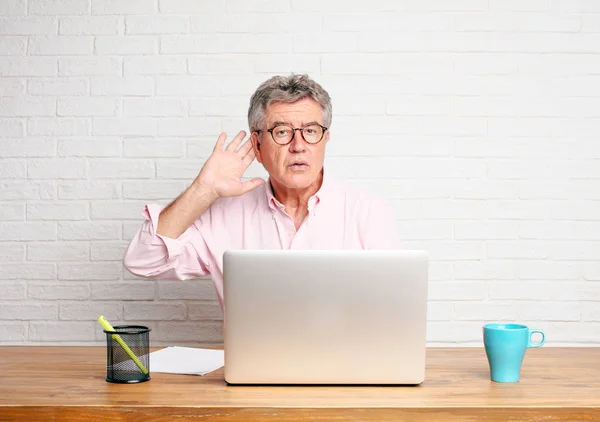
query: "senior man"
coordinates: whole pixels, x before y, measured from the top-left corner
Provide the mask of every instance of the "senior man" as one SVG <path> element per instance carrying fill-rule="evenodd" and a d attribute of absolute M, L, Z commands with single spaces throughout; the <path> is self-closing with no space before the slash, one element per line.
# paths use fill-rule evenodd
<path fill-rule="evenodd" d="M 276 76 L 261 84 L 251 98 L 247 119 L 252 136 L 245 142 L 246 132 L 240 131 L 227 146 L 225 132 L 220 135 L 212 153 L 193 182 L 181 195 L 165 208 L 155 204 L 147 204 L 143 214 L 145 221 L 129 245 L 124 258 L 124 265 L 132 273 L 149 278 L 190 279 L 211 274 L 222 308 L 223 304 L 223 253 L 229 249 L 391 249 L 398 247 L 395 219 L 391 208 L 376 196 L 333 179 L 323 167 L 326 146 L 330 139 L 332 108 L 329 94 L 317 83 L 306 75 L 293 75 L 286 77 Z M 270 175 L 267 182 L 258 178 L 242 181 L 243 174 L 256 157 Z"/>

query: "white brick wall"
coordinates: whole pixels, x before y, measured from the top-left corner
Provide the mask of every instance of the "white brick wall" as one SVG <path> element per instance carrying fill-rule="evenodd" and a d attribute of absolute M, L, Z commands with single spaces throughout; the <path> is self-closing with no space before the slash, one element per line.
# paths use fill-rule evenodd
<path fill-rule="evenodd" d="M 326 166 L 336 176 L 379 193 L 394 206 L 405 248 L 428 249 L 431 259 L 427 339 L 432 344 L 481 345 L 481 325 L 488 320 L 518 321 L 547 330 L 549 344 L 600 344 L 600 15 L 600 3 L 593 1 L 543 0 L 377 0 L 373 1 L 267 0 L 1 0 L 0 11 L 0 344 L 103 344 L 103 332 L 94 320 L 101 312 L 115 324 L 132 323 L 151 326 L 153 344 L 221 344 L 221 316 L 211 280 L 152 281 L 133 276 L 122 268 L 123 251 L 142 221 L 141 209 L 148 200 L 166 204 L 188 185 L 210 153 L 219 132 L 244 130 L 249 97 L 260 82 L 275 74 L 307 72 L 331 92 L 334 116 Z M 253 164 L 247 175 L 265 176 L 263 168 Z"/>

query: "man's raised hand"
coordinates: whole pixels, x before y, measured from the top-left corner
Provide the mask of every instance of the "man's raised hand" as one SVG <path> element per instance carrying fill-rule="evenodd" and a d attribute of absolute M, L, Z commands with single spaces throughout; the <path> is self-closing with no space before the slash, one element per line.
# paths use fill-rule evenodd
<path fill-rule="evenodd" d="M 250 139 L 242 144 L 243 139 L 246 135 L 246 131 L 240 131 L 226 147 L 225 144 L 227 136 L 226 133 L 221 133 L 216 143 L 212 153 L 202 168 L 194 183 L 202 186 L 211 189 L 217 198 L 221 198 L 242 195 L 265 182 L 262 178 L 256 178 L 246 181 L 241 180 L 244 173 L 256 157 L 255 156 Z"/>

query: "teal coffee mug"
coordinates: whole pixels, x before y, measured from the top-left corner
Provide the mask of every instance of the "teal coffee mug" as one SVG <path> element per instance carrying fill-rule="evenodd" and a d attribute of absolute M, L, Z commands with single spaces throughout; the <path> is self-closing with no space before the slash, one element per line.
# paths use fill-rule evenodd
<path fill-rule="evenodd" d="M 492 323 L 483 325 L 484 345 L 489 364 L 491 375 L 491 380 L 495 382 L 518 382 L 520 378 L 520 372 L 523 359 L 527 348 L 539 347 L 545 344 L 545 331 L 537 329 L 529 329 L 526 325 L 514 324 Z M 534 333 L 538 333 L 542 336 L 539 342 L 534 343 L 531 339 Z"/>

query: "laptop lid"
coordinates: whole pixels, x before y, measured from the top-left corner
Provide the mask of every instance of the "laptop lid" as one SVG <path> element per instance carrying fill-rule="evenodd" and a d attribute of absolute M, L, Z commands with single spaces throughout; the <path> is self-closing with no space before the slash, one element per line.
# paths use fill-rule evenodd
<path fill-rule="evenodd" d="M 427 307 L 428 256 L 424 251 L 390 250 L 239 250 L 224 252 L 225 360 L 225 378 L 228 383 L 261 384 L 418 384 L 424 381 Z"/>

